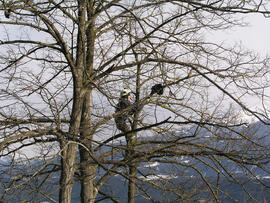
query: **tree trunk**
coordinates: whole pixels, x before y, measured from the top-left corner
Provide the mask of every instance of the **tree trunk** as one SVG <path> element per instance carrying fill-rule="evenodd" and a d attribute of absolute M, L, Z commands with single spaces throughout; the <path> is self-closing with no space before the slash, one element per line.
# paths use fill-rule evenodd
<path fill-rule="evenodd" d="M 97 193 L 96 189 L 95 188 L 95 173 L 96 167 L 91 165 L 87 164 L 87 162 L 89 159 L 88 154 L 89 153 L 82 149 L 80 149 L 81 167 L 81 195 L 80 193 L 81 199 L 81 203 L 93 203 L 95 200 Z"/>
<path fill-rule="evenodd" d="M 81 143 L 85 146 L 80 146 L 80 161 L 81 183 L 81 202 L 84 203 L 89 203 L 94 202 L 97 193 L 95 189 L 95 174 L 96 166 L 92 164 L 89 164 L 89 162 L 92 162 L 92 151 L 91 147 L 93 135 L 90 134 L 91 116 L 91 109 L 90 105 L 91 101 L 91 90 L 88 90 L 84 97 L 83 108 L 81 123 L 81 133 L 80 131 L 81 139 Z"/>
<path fill-rule="evenodd" d="M 86 23 L 85 15 L 86 7 L 86 0 L 81 0 L 83 1 L 78 1 L 78 32 L 77 36 L 76 57 L 76 67 L 72 68 L 73 80 L 73 102 L 71 118 L 70 125 L 69 135 L 73 137 L 78 138 L 80 132 L 81 126 L 81 122 L 83 110 L 84 102 L 85 104 L 86 93 L 84 89 L 84 73 L 86 64 L 85 63 L 85 53 L 86 35 L 85 37 Z M 59 197 L 59 202 L 66 203 L 71 203 L 71 193 L 73 184 L 72 181 L 75 170 L 75 166 L 76 150 L 77 144 L 73 143 L 67 146 L 62 152 L 62 164 L 61 179 L 60 181 L 61 185 Z M 62 147 L 65 147 L 66 142 L 63 138 Z"/>
<path fill-rule="evenodd" d="M 73 176 L 75 171 L 75 167 L 76 149 L 77 145 L 73 142 L 69 143 L 69 138 L 62 137 L 60 141 L 60 146 L 62 151 L 61 155 L 61 160 L 62 168 L 61 172 L 60 183 L 59 202 L 66 203 L 70 203 L 71 201 L 71 194 L 73 183 Z M 78 88 L 74 88 L 74 95 L 72 111 L 70 125 L 69 133 L 69 137 L 76 137 L 79 133 L 81 118 L 82 101 L 80 97 L 81 90 Z"/>
<path fill-rule="evenodd" d="M 131 164 L 130 166 L 129 164 L 129 176 L 128 193 L 128 203 L 134 203 L 135 199 L 135 195 L 136 183 L 136 178 L 137 168 L 136 166 Z"/>
<path fill-rule="evenodd" d="M 93 135 L 90 128 L 91 124 L 91 98 L 92 90 L 88 88 L 84 98 L 81 122 L 81 128 L 80 132 L 81 137 L 81 141 L 84 146 L 80 146 L 80 160 L 81 182 L 81 203 L 87 203 L 94 202 L 95 199 L 98 192 L 95 186 L 95 173 L 97 166 L 94 164 L 88 164 L 93 163 L 92 144 Z M 85 34 L 86 36 L 86 47 L 85 68 L 84 83 L 87 84 L 92 80 L 91 77 L 93 73 L 94 56 L 95 28 L 94 7 L 94 1 L 88 1 L 87 6 L 87 14 L 89 25 L 87 26 L 87 30 Z"/>
<path fill-rule="evenodd" d="M 64 149 L 62 153 L 62 157 L 61 161 L 62 165 L 61 175 L 60 184 L 61 185 L 59 195 L 59 202 L 66 203 L 70 203 L 71 201 L 71 193 L 73 185 L 73 180 L 75 160 L 76 148 L 76 144 L 72 143 L 73 144 L 68 144 L 68 146 Z"/>
<path fill-rule="evenodd" d="M 136 137 L 136 133 L 131 133 L 133 134 L 127 136 L 130 136 L 128 140 L 127 138 L 127 149 L 128 149 L 127 153 L 129 161 L 128 168 L 129 166 L 129 174 L 128 191 L 128 203 L 134 203 L 135 199 L 136 178 L 137 168 L 135 161 L 134 163 L 132 157 L 135 151 Z"/>
<path fill-rule="evenodd" d="M 132 158 L 131 158 L 129 163 L 129 175 L 128 194 L 128 203 L 134 203 L 135 201 L 136 180 L 137 166 L 137 161 Z M 130 151 L 129 150 L 129 155 L 132 157 L 136 151 L 137 134 L 136 133 L 132 133 L 131 135 L 131 139 L 127 140 L 127 146 Z M 138 63 L 137 69 L 136 82 L 136 101 L 137 103 L 140 99 L 140 95 L 141 81 L 140 76 L 141 78 L 141 64 Z M 138 126 L 138 124 L 139 112 L 135 112 L 134 119 L 132 127 L 133 130 L 137 128 Z M 139 61 L 137 53 L 133 50 L 133 52 L 137 62 Z"/>

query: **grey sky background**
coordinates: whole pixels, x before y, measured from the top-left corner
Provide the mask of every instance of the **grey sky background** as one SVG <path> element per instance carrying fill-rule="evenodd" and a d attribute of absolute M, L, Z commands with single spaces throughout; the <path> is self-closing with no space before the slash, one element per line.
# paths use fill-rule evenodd
<path fill-rule="evenodd" d="M 244 17 L 245 22 L 249 23 L 249 25 L 245 27 L 235 27 L 229 30 L 225 30 L 217 32 L 215 32 L 215 34 L 211 36 L 214 40 L 221 41 L 227 43 L 240 43 L 245 47 L 249 49 L 259 53 L 263 55 L 266 55 L 270 53 L 270 17 L 266 19 L 263 15 L 255 14 L 249 14 L 251 15 L 246 15 L 245 19 Z"/>
<path fill-rule="evenodd" d="M 224 30 L 220 31 L 216 31 L 210 34 L 209 38 L 215 42 L 221 42 L 229 45 L 240 44 L 243 48 L 254 52 L 261 56 L 261 58 L 269 56 L 270 58 L 270 17 L 266 18 L 261 14 L 257 14 L 253 13 L 255 14 L 243 15 L 244 22 L 249 24 L 243 27 L 236 26 L 231 29 Z M 246 99 L 245 103 L 253 110 L 258 110 L 262 109 L 262 103 L 258 100 L 253 97 Z M 251 121 L 254 121 L 254 117 L 243 114 L 243 117 Z M 270 107 L 270 102 L 266 97 L 264 103 L 265 107 Z M 268 88 L 264 94 L 270 95 L 270 89 Z"/>

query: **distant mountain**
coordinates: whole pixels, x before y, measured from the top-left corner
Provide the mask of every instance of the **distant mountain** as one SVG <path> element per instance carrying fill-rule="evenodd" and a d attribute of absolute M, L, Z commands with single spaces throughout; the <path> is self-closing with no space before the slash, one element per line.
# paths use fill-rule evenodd
<path fill-rule="evenodd" d="M 189 156 L 170 158 L 174 160 L 179 164 L 167 164 L 165 158 L 163 163 L 154 160 L 151 162 L 142 162 L 138 168 L 138 178 L 142 180 L 154 182 L 171 189 L 171 191 L 164 191 L 161 193 L 159 189 L 146 182 L 138 181 L 138 185 L 143 189 L 137 193 L 136 202 L 140 203 L 149 202 L 179 202 L 179 197 L 190 199 L 192 201 L 204 200 L 209 203 L 212 198 L 211 192 L 208 187 L 212 186 L 213 190 L 219 194 L 219 199 L 222 203 L 241 202 L 250 202 L 251 199 L 245 190 L 249 191 L 252 196 L 259 202 L 270 202 L 270 189 L 263 186 L 260 182 L 270 187 L 270 166 L 269 162 L 270 126 L 259 122 L 254 122 L 247 126 L 241 126 L 235 127 L 230 131 L 224 128 L 209 126 L 199 129 L 191 128 L 177 131 L 174 136 L 181 135 L 193 135 L 196 129 L 197 135 L 189 142 L 198 144 L 202 144 L 221 150 L 231 150 L 231 152 L 242 152 L 242 151 L 250 155 L 246 159 L 257 157 L 266 163 L 260 167 L 248 164 L 244 167 L 225 157 Z M 44 175 L 32 178 L 22 176 L 26 172 L 33 173 L 43 165 L 45 160 L 31 160 L 31 164 L 23 164 L 10 168 L 12 160 L 7 158 L 0 160 L 0 202 L 16 203 L 21 201 L 34 202 L 50 202 L 46 195 L 58 201 L 59 177 L 59 172 L 55 173 L 51 176 Z M 111 176 L 101 189 L 101 192 L 112 196 L 120 202 L 126 202 L 127 198 L 127 180 L 119 175 Z M 72 203 L 80 202 L 80 184 L 76 183 L 72 192 Z M 52 170 L 60 161 L 56 159 L 53 163 L 48 164 L 44 170 Z M 42 191 L 46 191 L 44 195 L 37 194 L 33 188 L 38 188 Z M 7 191 L 3 190 L 9 186 L 13 186 L 14 189 Z M 103 147 L 102 150 L 104 152 L 112 148 Z M 112 201 L 107 199 L 99 202 L 107 203 Z M 177 196 L 174 190 L 177 188 L 177 192 L 182 194 Z M 101 168 L 97 177 L 103 173 Z M 97 199 L 104 197 L 101 194 Z M 46 184 L 40 184 L 46 180 Z M 267 149 L 261 152 L 260 149 Z M 210 130 L 216 134 L 211 134 Z M 159 140 L 163 139 L 160 135 Z"/>

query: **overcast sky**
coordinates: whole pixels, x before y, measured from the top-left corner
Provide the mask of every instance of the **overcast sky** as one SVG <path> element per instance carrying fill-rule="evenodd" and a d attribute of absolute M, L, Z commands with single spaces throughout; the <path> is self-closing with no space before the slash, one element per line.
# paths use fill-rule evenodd
<path fill-rule="evenodd" d="M 249 14 L 245 19 L 245 21 L 250 23 L 251 24 L 247 27 L 239 27 L 231 29 L 233 30 L 222 31 L 219 36 L 216 36 L 219 40 L 229 42 L 241 42 L 243 46 L 247 48 L 262 54 L 264 55 L 270 53 L 270 18 L 266 18 L 262 15 L 254 14 Z"/>
<path fill-rule="evenodd" d="M 270 18 L 266 18 L 262 15 L 256 14 L 245 15 L 245 22 L 249 23 L 249 26 L 243 27 L 235 27 L 230 30 L 224 30 L 217 32 L 213 32 L 215 33 L 209 37 L 216 42 L 221 42 L 230 44 L 241 43 L 242 47 L 246 48 L 255 52 L 256 52 L 262 56 L 270 55 Z M 261 102 L 253 97 L 245 101 L 253 111 L 254 110 L 262 109 Z M 270 106 L 270 101 L 265 101 L 264 105 Z M 264 92 L 268 95 L 270 95 L 270 88 Z"/>

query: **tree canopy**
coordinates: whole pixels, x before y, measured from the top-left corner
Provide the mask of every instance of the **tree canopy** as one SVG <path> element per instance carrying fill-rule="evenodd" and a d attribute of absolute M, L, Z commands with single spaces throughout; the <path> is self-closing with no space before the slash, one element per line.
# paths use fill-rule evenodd
<path fill-rule="evenodd" d="M 238 26 L 244 26 L 245 22 L 242 17 L 248 15 L 269 15 L 269 5 L 268 1 L 222 0 L 211 1 L 173 0 L 112 0 L 108 1 L 82 0 L 75 1 L 61 0 L 0 0 L 0 37 L 0 82 L 0 147 L 3 160 L 1 171 L 1 199 L 6 202 L 12 194 L 20 194 L 22 190 L 27 194 L 32 194 L 30 201 L 45 199 L 55 202 L 72 202 L 72 188 L 80 183 L 80 202 L 110 201 L 118 202 L 123 198 L 129 202 L 134 202 L 136 198 L 146 201 L 193 201 L 204 199 L 219 202 L 223 200 L 237 198 L 228 192 L 222 183 L 234 183 L 254 202 L 258 198 L 246 181 L 251 180 L 266 190 L 270 184 L 258 177 L 258 172 L 269 175 L 269 141 L 267 127 L 269 123 L 268 114 L 269 59 L 247 50 L 240 46 L 214 42 L 209 35 Z M 124 133 L 115 128 L 114 118 L 123 112 L 114 113 L 121 90 L 126 87 L 131 89 L 134 106 L 142 103 L 145 107 L 130 118 L 130 131 L 126 133 L 131 136 L 133 140 L 126 142 Z M 110 182 L 115 181 L 126 188 L 125 197 L 118 197 L 116 185 Z M 151 87 L 160 83 L 164 89 L 163 94 L 151 94 Z M 244 112 L 256 119 L 257 123 L 250 124 L 241 119 Z M 258 102 L 262 108 L 256 108 L 249 103 L 251 99 Z"/>

